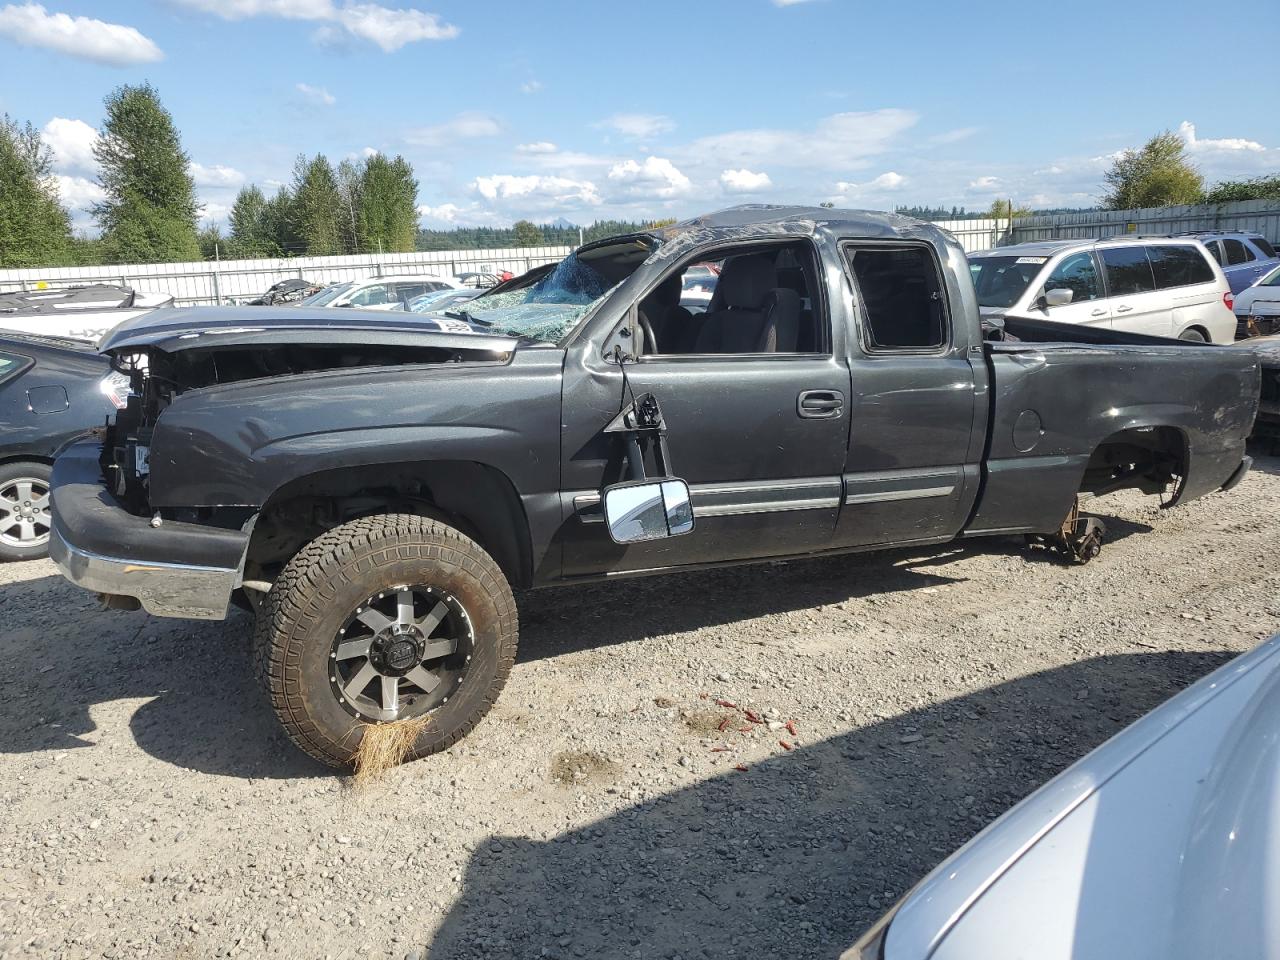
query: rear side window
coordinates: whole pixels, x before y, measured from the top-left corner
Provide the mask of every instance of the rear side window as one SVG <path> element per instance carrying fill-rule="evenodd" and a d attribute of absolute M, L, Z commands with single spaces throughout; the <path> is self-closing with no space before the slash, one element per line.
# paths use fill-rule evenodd
<path fill-rule="evenodd" d="M 12 355 L 0 353 L 0 384 L 19 373 L 28 361 L 24 358 Z"/>
<path fill-rule="evenodd" d="M 1222 256 L 1219 248 L 1218 241 L 1214 240 L 1204 240 L 1203 243 L 1210 254 L 1219 265 L 1223 264 Z"/>
<path fill-rule="evenodd" d="M 1149 292 L 1155 289 L 1154 276 L 1144 246 L 1104 248 L 1100 251 L 1107 275 L 1109 289 L 1111 296 L 1121 296 Z"/>
<path fill-rule="evenodd" d="M 1239 239 L 1227 238 L 1221 241 L 1225 247 L 1227 266 L 1245 263 L 1256 259 L 1253 253 Z"/>
<path fill-rule="evenodd" d="M 1274 248 L 1269 241 L 1261 237 L 1250 237 L 1251 241 L 1263 255 L 1266 258 L 1275 258 L 1277 254 Z"/>
<path fill-rule="evenodd" d="M 1147 248 L 1147 253 L 1151 263 L 1157 289 L 1161 289 L 1214 282 L 1215 278 L 1212 270 L 1208 262 L 1198 249 L 1190 245 L 1154 245 Z"/>
<path fill-rule="evenodd" d="M 859 302 L 869 348 L 873 350 L 929 350 L 941 348 L 947 342 L 947 324 L 944 298 L 937 267 L 926 248 L 902 247 L 846 248 L 845 253 L 856 281 Z"/>
<path fill-rule="evenodd" d="M 1073 292 L 1072 303 L 1098 299 L 1101 295 L 1099 278 L 1092 254 L 1088 252 L 1081 252 L 1066 256 L 1054 269 L 1043 285 L 1046 292 L 1056 289 L 1068 289 Z"/>

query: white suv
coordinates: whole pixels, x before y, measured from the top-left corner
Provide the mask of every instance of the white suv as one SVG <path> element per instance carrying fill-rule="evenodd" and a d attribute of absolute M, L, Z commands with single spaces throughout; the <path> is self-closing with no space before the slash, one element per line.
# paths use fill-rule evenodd
<path fill-rule="evenodd" d="M 1023 243 L 969 254 L 970 269 L 983 316 L 1021 317 L 1087 325 L 1184 340 L 1232 343 L 1236 329 L 1231 290 L 1222 271 L 1199 240 L 1188 238 L 1118 238 Z"/>

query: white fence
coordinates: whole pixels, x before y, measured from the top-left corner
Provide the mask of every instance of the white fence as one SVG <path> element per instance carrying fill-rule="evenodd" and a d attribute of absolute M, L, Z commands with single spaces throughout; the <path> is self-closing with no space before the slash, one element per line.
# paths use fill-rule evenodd
<path fill-rule="evenodd" d="M 172 294 L 179 304 L 235 303 L 256 297 L 279 280 L 295 277 L 326 283 L 400 273 L 452 276 L 467 272 L 499 273 L 506 269 L 517 275 L 534 266 L 564 258 L 573 248 L 564 246 L 349 256 L 65 268 L 0 269 L 0 292 L 36 288 L 40 283 L 56 288 L 95 282 L 109 282 Z M 1220 204 L 1054 214 L 1006 219 L 969 219 L 936 222 L 954 234 L 967 252 L 1016 242 L 1099 237 L 1121 234 L 1168 234 L 1208 230 L 1257 232 L 1280 244 L 1280 203 L 1271 199 Z"/>
<path fill-rule="evenodd" d="M 452 276 L 467 272 L 500 273 L 505 270 L 517 275 L 537 265 L 562 259 L 573 249 L 562 245 L 543 247 L 323 257 L 208 261 L 182 263 L 0 270 L 0 292 L 36 288 L 41 284 L 57 288 L 100 282 L 117 283 L 143 290 L 172 294 L 179 305 L 237 303 L 259 296 L 271 285 L 283 279 L 299 277 L 322 284 L 394 274 Z"/>

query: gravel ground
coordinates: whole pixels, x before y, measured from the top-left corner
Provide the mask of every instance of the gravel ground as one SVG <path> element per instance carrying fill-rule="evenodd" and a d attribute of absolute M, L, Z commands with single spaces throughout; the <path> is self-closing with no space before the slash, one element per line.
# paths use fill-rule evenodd
<path fill-rule="evenodd" d="M 0 566 L 0 956 L 444 958 L 832 958 L 939 859 L 1044 780 L 1182 687 L 1279 628 L 1280 459 L 1263 458 L 1241 488 L 1163 513 L 1152 499 L 1116 495 L 1094 505 L 1112 529 L 1102 556 L 1086 568 L 1061 568 L 1009 541 L 752 567 L 523 596 L 522 653 L 499 705 L 474 734 L 450 752 L 404 767 L 362 792 L 309 761 L 286 743 L 250 677 L 247 617 L 206 625 L 98 611 L 91 597 L 64 584 L 47 561 Z"/>

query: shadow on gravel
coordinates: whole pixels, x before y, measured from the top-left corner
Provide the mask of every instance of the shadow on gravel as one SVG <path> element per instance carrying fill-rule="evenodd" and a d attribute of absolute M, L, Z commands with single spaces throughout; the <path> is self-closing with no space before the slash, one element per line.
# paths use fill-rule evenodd
<path fill-rule="evenodd" d="M 1251 470 L 1264 474 L 1276 476 L 1280 474 L 1280 439 L 1251 440 L 1248 451 L 1255 459 Z"/>
<path fill-rule="evenodd" d="M 656 634 L 682 632 L 822 606 L 870 596 L 905 592 L 960 582 L 965 579 L 930 571 L 967 556 L 996 555 L 1018 557 L 1030 563 L 1063 563 L 1045 551 L 1028 549 L 1023 537 L 979 537 L 927 547 L 905 548 L 786 561 L 768 561 L 713 570 L 689 571 L 527 592 L 520 596 L 521 640 L 519 660 L 539 660 L 575 650 L 598 648 L 647 638 Z M 1106 543 L 1115 543 L 1131 535 L 1152 532 L 1151 526 L 1098 511 L 1108 528 Z"/>
<path fill-rule="evenodd" d="M 833 960 L 888 906 L 943 857 L 1035 787 L 1191 682 L 1232 658 L 1233 653 L 1168 653 L 1105 656 L 1017 679 L 773 757 L 743 773 L 732 771 L 732 754 L 711 754 L 691 740 L 688 751 L 706 760 L 723 756 L 723 775 L 631 807 L 588 827 L 542 842 L 499 836 L 472 855 L 458 901 L 429 948 L 430 958 L 682 958 L 779 957 Z M 564 788 L 576 792 L 606 788 L 594 784 Z"/>
<path fill-rule="evenodd" d="M 8 585 L 0 598 L 0 663 L 0 754 L 78 749 L 101 751 L 104 766 L 119 760 L 101 741 L 118 740 L 126 733 L 115 724 L 98 726 L 89 710 L 127 699 L 147 699 L 129 719 L 129 731 L 141 749 L 160 760 L 206 773 L 248 778 L 285 778 L 333 775 L 331 771 L 306 757 L 287 741 L 254 678 L 249 651 L 250 618 L 237 612 L 224 623 L 207 624 L 152 618 L 140 613 L 103 612 L 82 592 L 54 576 Z"/>

